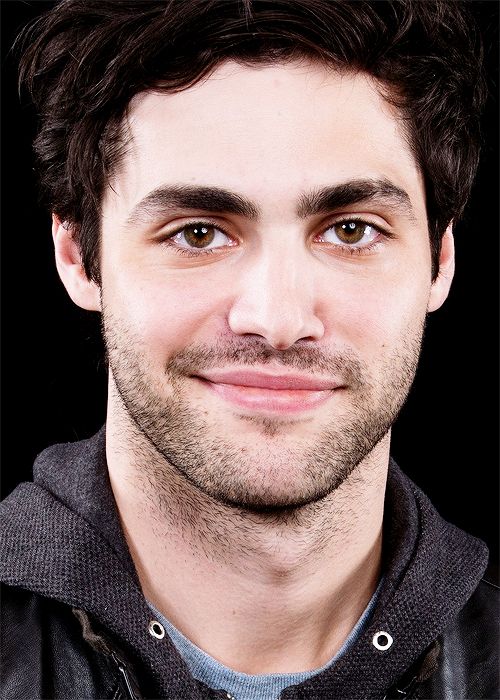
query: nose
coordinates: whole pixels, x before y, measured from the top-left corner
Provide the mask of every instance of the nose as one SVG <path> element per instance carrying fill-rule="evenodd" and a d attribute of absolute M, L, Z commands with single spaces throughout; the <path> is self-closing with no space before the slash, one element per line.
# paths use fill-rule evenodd
<path fill-rule="evenodd" d="M 280 350 L 287 349 L 299 340 L 321 340 L 325 331 L 323 323 L 317 314 L 315 288 L 314 262 L 307 259 L 305 255 L 293 255 L 276 250 L 262 255 L 244 270 L 236 283 L 236 294 L 229 312 L 228 321 L 231 331 L 238 335 L 257 335 L 262 337 L 274 348 Z"/>

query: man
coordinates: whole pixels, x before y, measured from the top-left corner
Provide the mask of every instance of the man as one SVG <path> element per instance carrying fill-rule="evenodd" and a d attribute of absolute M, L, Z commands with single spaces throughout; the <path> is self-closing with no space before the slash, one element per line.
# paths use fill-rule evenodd
<path fill-rule="evenodd" d="M 57 270 L 75 304 L 101 313 L 109 367 L 107 426 L 91 440 L 52 447 L 36 460 L 34 484 L 22 484 L 3 504 L 4 696 L 17 698 L 40 697 L 291 698 L 498 697 L 493 586 L 482 580 L 488 558 L 484 544 L 442 520 L 423 493 L 405 477 L 389 456 L 391 427 L 409 391 L 415 373 L 426 315 L 444 304 L 454 274 L 453 224 L 465 207 L 477 162 L 477 119 L 484 96 L 473 31 L 464 7 L 457 3 L 191 0 L 180 3 L 64 0 L 33 28 L 21 71 L 43 118 L 36 146 L 44 190 L 51 208 Z"/>

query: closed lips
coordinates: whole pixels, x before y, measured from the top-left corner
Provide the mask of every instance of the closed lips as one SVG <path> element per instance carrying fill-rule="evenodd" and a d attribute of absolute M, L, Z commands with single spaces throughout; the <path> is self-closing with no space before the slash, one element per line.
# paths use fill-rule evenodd
<path fill-rule="evenodd" d="M 332 390 L 338 388 L 339 384 L 330 379 L 322 379 L 301 375 L 273 375 L 247 371 L 212 371 L 197 375 L 198 378 L 218 384 L 222 384 L 251 387 L 272 390 L 295 391 L 323 391 Z"/>

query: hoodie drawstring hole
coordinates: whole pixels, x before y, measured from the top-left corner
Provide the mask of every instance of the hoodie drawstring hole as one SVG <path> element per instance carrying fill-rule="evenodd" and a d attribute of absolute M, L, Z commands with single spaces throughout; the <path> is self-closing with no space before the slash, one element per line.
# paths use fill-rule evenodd
<path fill-rule="evenodd" d="M 149 622 L 148 630 L 152 636 L 158 639 L 163 639 L 165 635 L 165 630 L 163 626 L 157 620 L 153 620 Z"/>
<path fill-rule="evenodd" d="M 373 637 L 372 642 L 376 649 L 380 651 L 387 651 L 392 645 L 394 640 L 390 634 L 384 631 L 378 631 Z"/>

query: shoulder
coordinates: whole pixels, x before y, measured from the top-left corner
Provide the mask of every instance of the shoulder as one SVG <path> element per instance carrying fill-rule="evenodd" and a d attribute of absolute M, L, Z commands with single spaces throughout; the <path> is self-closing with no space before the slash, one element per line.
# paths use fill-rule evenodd
<path fill-rule="evenodd" d="M 499 660 L 499 614 L 500 588 L 486 580 L 482 580 L 471 597 L 439 640 L 441 648 L 438 672 L 431 679 L 429 687 L 423 697 L 450 698 L 457 700 L 472 698 L 494 699 L 500 697 Z"/>
<path fill-rule="evenodd" d="M 490 653 L 498 655 L 499 625 L 500 587 L 484 579 L 479 584 L 474 592 L 453 623 L 443 636 L 443 646 L 450 646 L 450 651 L 458 646 L 473 661 L 479 657 L 484 661 L 484 655 Z"/>
<path fill-rule="evenodd" d="M 24 700 L 39 698 L 100 697 L 105 698 L 120 697 L 115 677 L 104 658 L 99 654 L 83 639 L 81 626 L 69 606 L 22 589 L 2 584 L 1 591 L 2 639 L 1 644 L 1 697 L 13 700 L 18 698 Z"/>
<path fill-rule="evenodd" d="M 488 613 L 498 613 L 500 602 L 500 587 L 497 585 L 485 579 L 482 579 L 466 605 L 460 613 L 465 617 L 469 616 L 478 617 L 482 617 Z"/>

